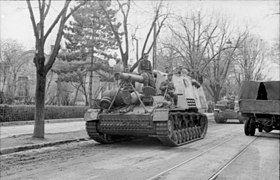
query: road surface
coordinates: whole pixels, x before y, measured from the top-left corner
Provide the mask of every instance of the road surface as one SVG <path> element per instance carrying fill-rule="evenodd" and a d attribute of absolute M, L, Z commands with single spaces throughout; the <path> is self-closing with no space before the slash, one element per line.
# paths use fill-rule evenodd
<path fill-rule="evenodd" d="M 157 139 L 149 138 L 141 138 L 130 141 L 108 145 L 101 145 L 93 141 L 79 142 L 57 146 L 11 154 L 1 156 L 1 180 L 8 179 L 68 179 L 127 180 L 150 180 L 189 179 L 193 180 L 200 179 L 235 179 L 248 180 L 252 179 L 267 180 L 279 180 L 279 131 L 273 131 L 270 133 L 256 133 L 256 136 L 245 136 L 243 132 L 243 124 L 232 123 L 226 124 L 216 124 L 210 121 L 207 135 L 205 139 L 188 144 L 184 146 L 173 148 L 163 146 Z"/>

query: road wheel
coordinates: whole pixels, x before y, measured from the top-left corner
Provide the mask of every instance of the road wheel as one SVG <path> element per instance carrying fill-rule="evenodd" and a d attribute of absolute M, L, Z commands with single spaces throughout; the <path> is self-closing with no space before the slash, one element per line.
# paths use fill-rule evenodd
<path fill-rule="evenodd" d="M 174 142 L 174 143 L 178 144 L 179 142 L 177 134 L 177 131 L 173 131 L 172 138 L 172 139 Z"/>
<path fill-rule="evenodd" d="M 182 136 L 180 132 L 180 130 L 178 130 L 177 132 L 176 130 L 176 135 L 178 139 L 178 142 L 179 144 L 183 142 L 183 140 Z"/>

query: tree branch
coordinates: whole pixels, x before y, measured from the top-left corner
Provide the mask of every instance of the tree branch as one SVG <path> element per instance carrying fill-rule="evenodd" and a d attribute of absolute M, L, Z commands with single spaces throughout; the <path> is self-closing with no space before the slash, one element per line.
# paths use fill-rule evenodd
<path fill-rule="evenodd" d="M 52 24 L 47 31 L 44 37 L 44 39 L 45 41 L 55 26 L 58 22 L 59 20 L 65 12 L 66 12 L 69 5 L 71 1 L 71 0 L 68 1 L 66 0 L 64 4 L 64 7 L 63 8 L 57 16 L 55 20 L 54 20 Z"/>
<path fill-rule="evenodd" d="M 58 52 L 60 48 L 60 43 L 62 38 L 64 25 L 65 23 L 65 19 L 67 11 L 67 9 L 69 5 L 70 4 L 65 2 L 65 7 L 62 9 L 66 9 L 65 10 L 61 17 L 60 24 L 58 31 L 58 32 L 55 43 L 54 48 L 48 61 L 44 68 L 47 73 L 51 68 L 57 56 Z"/>
<path fill-rule="evenodd" d="M 157 19 L 158 21 L 159 13 L 161 6 L 162 1 L 161 0 L 160 4 L 156 10 L 156 13 L 151 25 L 145 40 L 144 43 L 142 50 L 141 57 L 142 57 L 145 51 L 146 46 L 150 35 L 153 29 L 156 24 Z"/>
<path fill-rule="evenodd" d="M 163 26 L 166 19 L 167 19 L 168 15 L 166 15 L 161 22 L 156 33 L 156 37 L 154 38 L 157 38 Z M 150 52 L 155 42 L 155 39 L 153 39 L 153 41 L 149 48 L 147 52 L 148 54 Z"/>
<path fill-rule="evenodd" d="M 100 6 L 104 12 L 109 23 L 112 31 L 113 31 L 115 37 L 117 41 L 118 46 L 120 50 L 121 56 L 125 55 L 124 54 L 121 41 L 118 33 L 116 29 L 115 29 L 113 24 L 112 24 L 111 20 L 107 11 L 103 6 L 101 3 Z"/>
<path fill-rule="evenodd" d="M 26 0 L 28 7 L 29 11 L 32 24 L 34 33 L 36 40 L 36 42 L 39 41 L 39 34 L 38 33 L 36 24 L 34 15 L 30 1 L 31 0 Z"/>
<path fill-rule="evenodd" d="M 47 8 L 44 14 L 44 17 L 46 17 L 49 11 L 51 4 L 51 0 L 49 0 L 49 3 L 47 4 Z"/>

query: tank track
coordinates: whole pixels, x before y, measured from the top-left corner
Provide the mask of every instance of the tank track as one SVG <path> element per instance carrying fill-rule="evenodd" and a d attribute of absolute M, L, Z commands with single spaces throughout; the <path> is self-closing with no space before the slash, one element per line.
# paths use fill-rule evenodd
<path fill-rule="evenodd" d="M 157 137 L 164 145 L 171 146 L 180 146 L 199 140 L 204 138 L 206 134 L 208 126 L 208 122 L 207 117 L 206 115 L 200 113 L 180 112 L 173 111 L 169 113 L 169 117 L 168 121 L 160 121 L 155 123 Z"/>
<path fill-rule="evenodd" d="M 131 139 L 131 137 L 124 136 L 112 135 L 102 133 L 98 132 L 98 122 L 94 121 L 87 121 L 86 124 L 86 129 L 87 133 L 91 139 L 92 139 L 102 144 L 109 144 L 122 141 L 126 141 Z"/>

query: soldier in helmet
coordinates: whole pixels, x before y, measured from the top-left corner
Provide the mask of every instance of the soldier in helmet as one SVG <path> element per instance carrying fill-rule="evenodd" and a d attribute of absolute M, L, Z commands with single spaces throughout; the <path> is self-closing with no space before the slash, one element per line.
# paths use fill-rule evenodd
<path fill-rule="evenodd" d="M 155 83 L 152 72 L 152 68 L 151 63 L 148 59 L 148 53 L 146 53 L 143 55 L 143 59 L 141 60 L 140 61 L 138 66 L 138 70 L 139 74 L 141 74 L 144 78 L 144 86 L 150 86 L 154 88 L 155 88 Z"/>
<path fill-rule="evenodd" d="M 176 105 L 177 107 L 178 97 L 176 93 L 175 95 L 175 87 L 173 81 L 172 83 L 173 74 L 171 73 L 169 73 L 167 79 L 161 83 L 160 87 L 160 91 L 161 90 L 163 95 L 165 95 L 165 97 L 167 100 L 171 100 L 172 97 L 173 99 L 175 107 Z"/>

